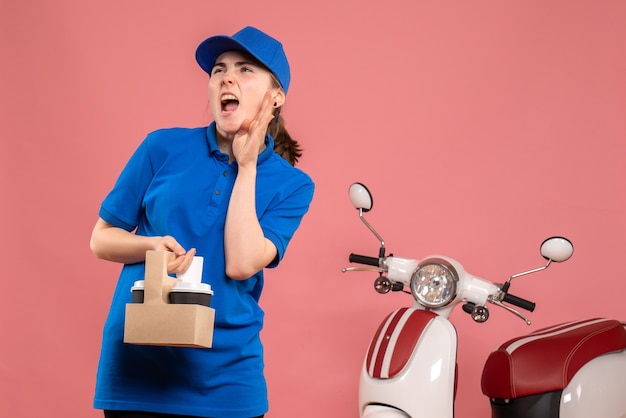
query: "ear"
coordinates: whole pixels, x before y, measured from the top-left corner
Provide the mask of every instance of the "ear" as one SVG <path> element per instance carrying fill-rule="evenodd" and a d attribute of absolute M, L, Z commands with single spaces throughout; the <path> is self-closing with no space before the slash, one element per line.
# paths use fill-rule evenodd
<path fill-rule="evenodd" d="M 274 99 L 274 103 L 272 104 L 274 108 L 278 108 L 284 105 L 286 98 L 284 91 L 281 89 L 276 89 L 276 95 Z"/>

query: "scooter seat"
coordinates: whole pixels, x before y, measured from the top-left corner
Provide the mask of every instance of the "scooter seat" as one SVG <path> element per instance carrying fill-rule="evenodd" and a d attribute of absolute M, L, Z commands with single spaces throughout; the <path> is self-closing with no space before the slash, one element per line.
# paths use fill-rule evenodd
<path fill-rule="evenodd" d="M 509 399 L 564 389 L 577 371 L 589 361 L 601 355 L 626 348 L 626 332 L 623 325 L 617 320 L 597 318 L 566 323 L 536 331 L 528 335 L 509 340 L 490 354 L 484 367 L 482 378 L 482 392 L 490 398 Z"/>

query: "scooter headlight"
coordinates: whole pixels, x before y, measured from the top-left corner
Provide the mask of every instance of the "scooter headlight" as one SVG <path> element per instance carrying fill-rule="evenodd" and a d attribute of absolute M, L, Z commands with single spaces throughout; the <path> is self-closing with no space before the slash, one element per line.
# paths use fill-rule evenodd
<path fill-rule="evenodd" d="M 412 276 L 410 284 L 411 292 L 416 301 L 427 308 L 436 308 L 444 306 L 448 304 L 453 300 L 457 293 L 457 284 L 459 280 L 458 274 L 455 268 L 446 260 L 431 258 L 422 261 Z"/>

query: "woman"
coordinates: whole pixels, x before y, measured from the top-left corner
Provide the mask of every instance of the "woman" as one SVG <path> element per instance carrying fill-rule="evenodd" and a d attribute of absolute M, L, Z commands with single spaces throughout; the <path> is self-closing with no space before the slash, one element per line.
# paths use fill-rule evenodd
<path fill-rule="evenodd" d="M 111 191 L 102 204 L 90 243 L 92 250 L 99 258 L 124 263 L 104 329 L 94 406 L 105 411 L 105 417 L 149 417 L 182 416 L 250 418 L 264 415 L 268 408 L 262 349 L 259 334 L 263 324 L 263 312 L 258 304 L 263 286 L 263 268 L 277 266 L 312 199 L 314 186 L 308 175 L 293 166 L 301 154 L 299 146 L 288 134 L 278 113 L 285 102 L 290 80 L 289 65 L 280 42 L 252 27 L 246 27 L 232 36 L 214 36 L 201 43 L 196 52 L 197 63 L 209 74 L 209 105 L 214 121 L 208 127 L 163 129 L 151 133 L 136 150 Z M 131 298 L 130 289 L 135 280 L 143 279 L 146 250 L 172 251 L 177 256 L 168 265 L 168 273 L 185 272 L 195 255 L 204 257 L 203 282 L 209 283 L 215 292 L 210 305 L 215 309 L 214 345 L 211 349 L 130 345 L 123 343 L 124 308 Z"/>

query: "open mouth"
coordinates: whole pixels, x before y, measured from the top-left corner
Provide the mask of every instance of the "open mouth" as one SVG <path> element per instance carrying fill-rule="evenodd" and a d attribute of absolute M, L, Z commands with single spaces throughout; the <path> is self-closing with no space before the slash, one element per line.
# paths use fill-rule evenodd
<path fill-rule="evenodd" d="M 222 112 L 231 112 L 237 109 L 238 105 L 239 105 L 239 101 L 237 97 L 231 94 L 224 94 L 221 98 L 221 104 Z"/>

